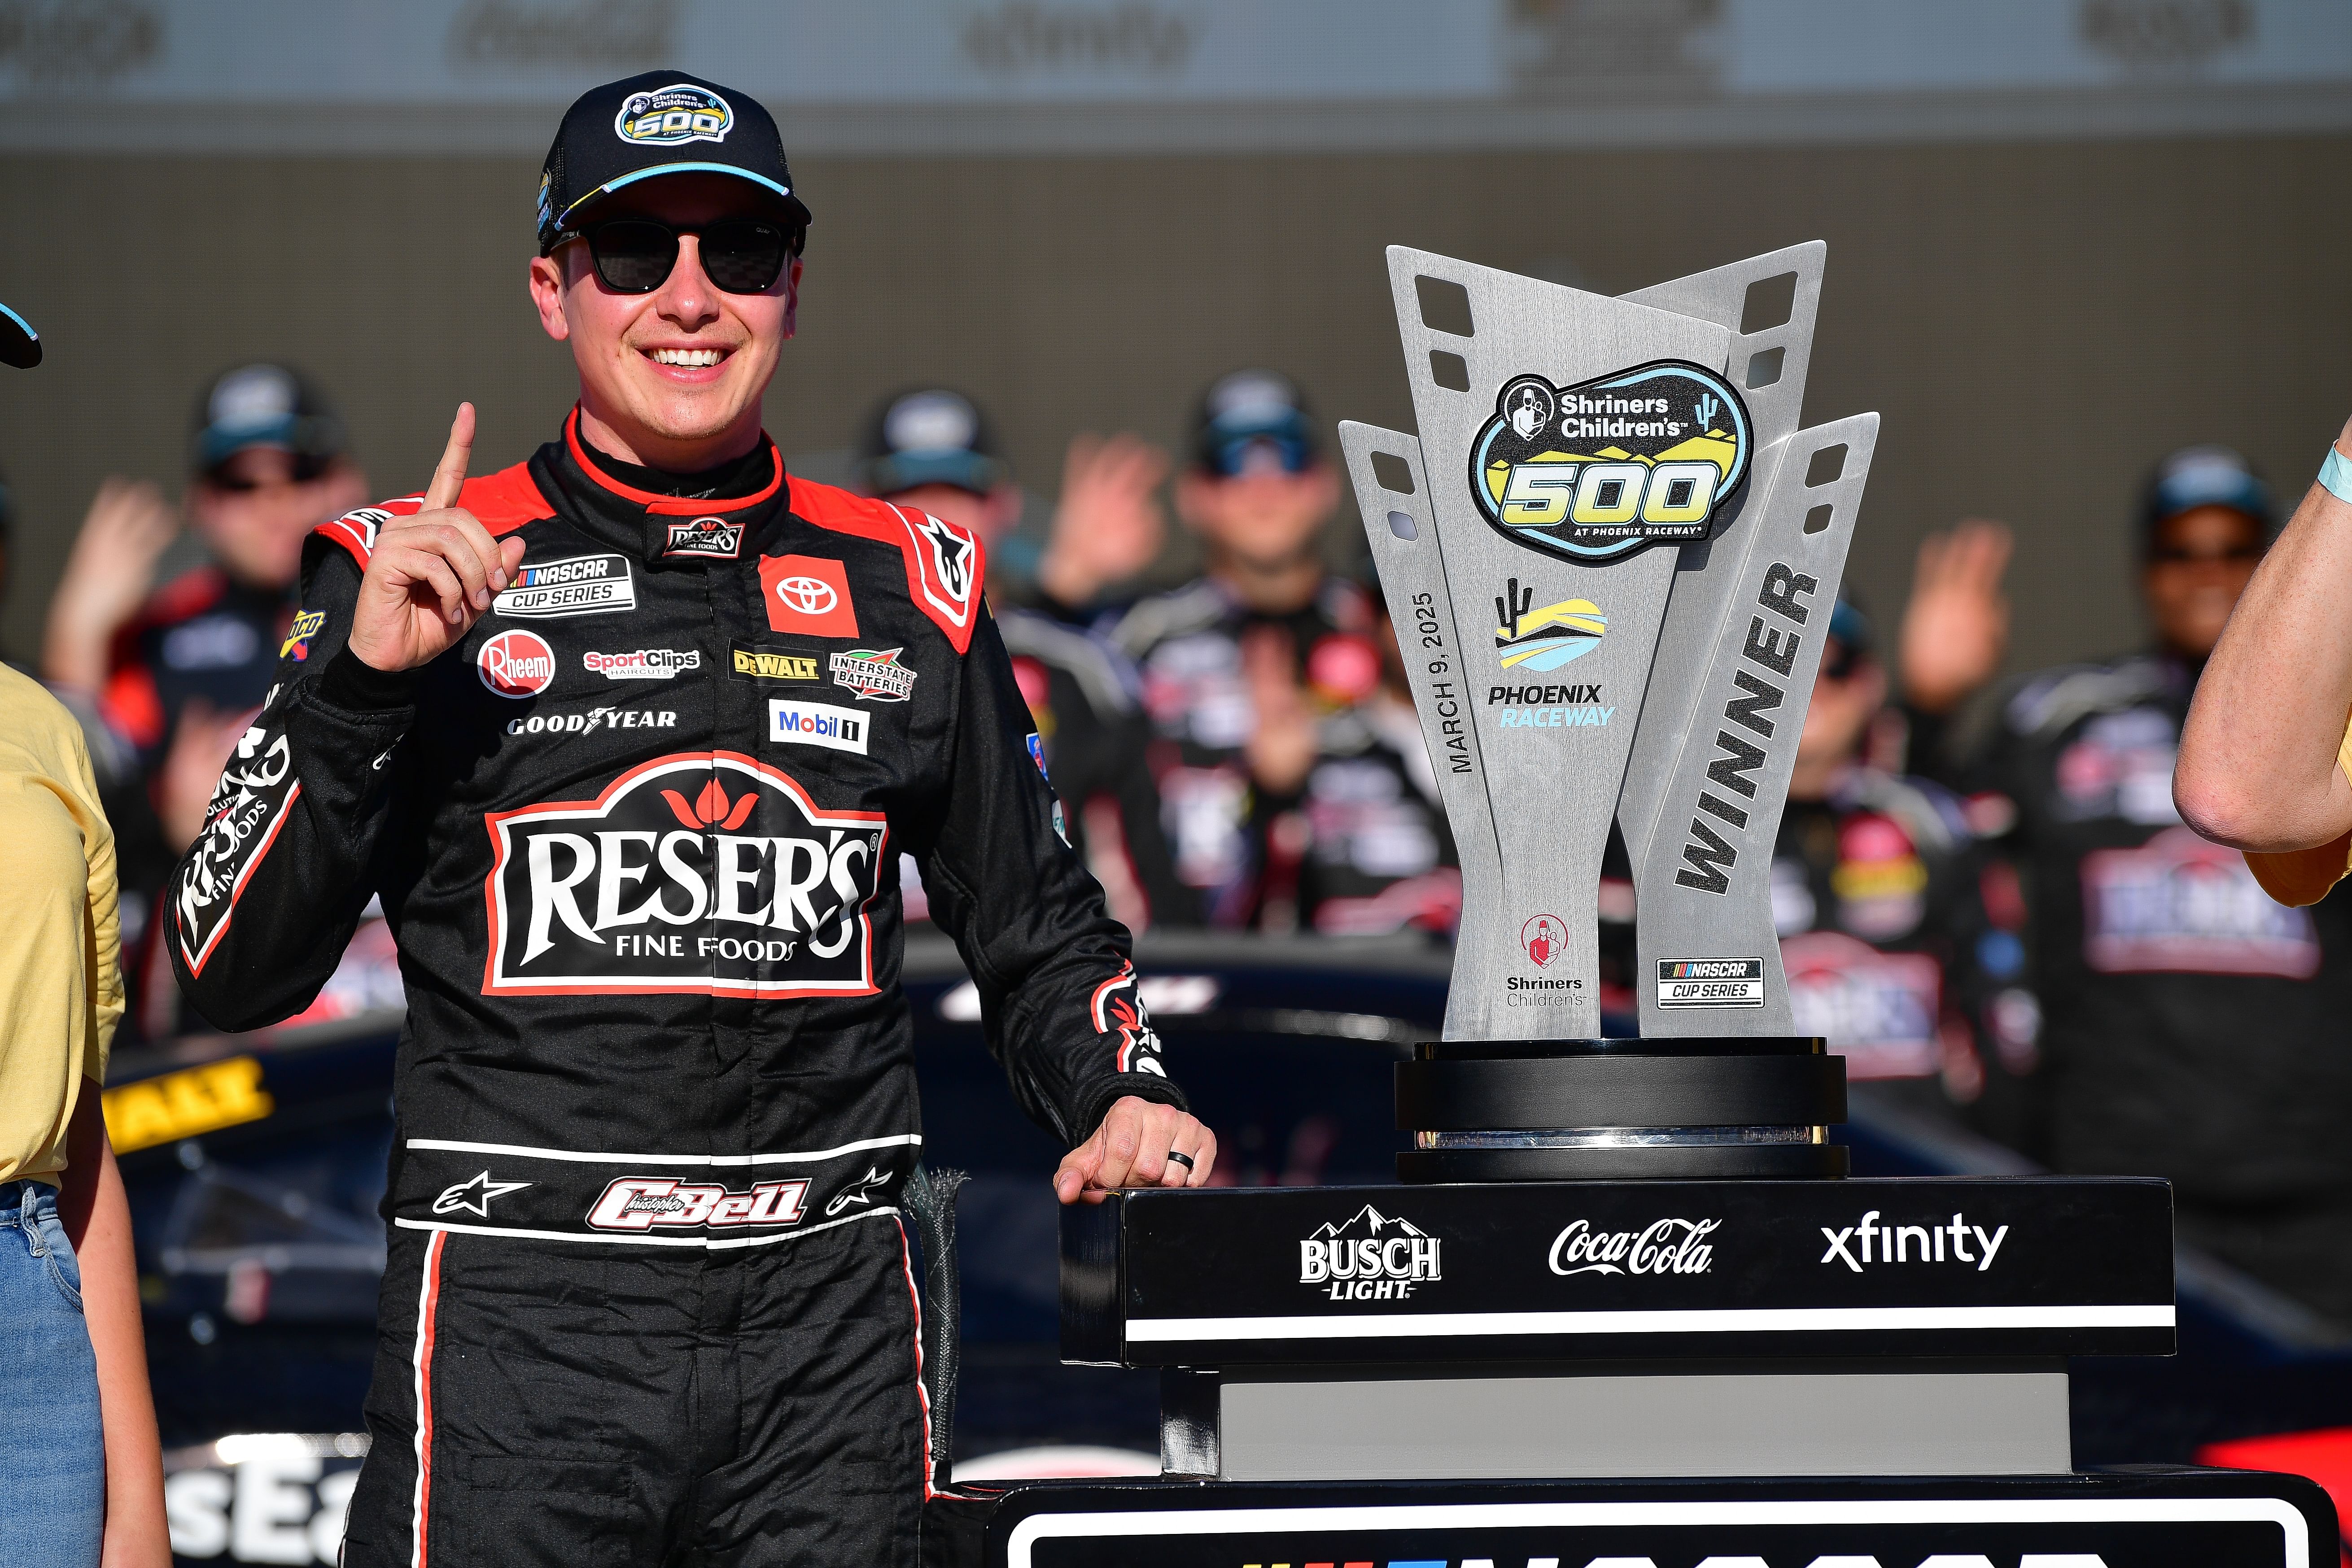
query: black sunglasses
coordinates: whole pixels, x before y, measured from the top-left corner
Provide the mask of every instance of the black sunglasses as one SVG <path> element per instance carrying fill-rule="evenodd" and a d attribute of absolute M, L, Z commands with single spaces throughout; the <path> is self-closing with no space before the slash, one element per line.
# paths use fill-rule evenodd
<path fill-rule="evenodd" d="M 798 235 L 772 223 L 748 219 L 728 220 L 699 227 L 677 228 L 652 219 L 615 219 L 576 233 L 587 240 L 598 276 L 607 288 L 621 293 L 642 294 L 659 289 L 670 275 L 678 257 L 680 234 L 698 234 L 700 263 L 707 277 L 723 292 L 757 295 L 772 288 L 790 257 L 798 252 Z"/>

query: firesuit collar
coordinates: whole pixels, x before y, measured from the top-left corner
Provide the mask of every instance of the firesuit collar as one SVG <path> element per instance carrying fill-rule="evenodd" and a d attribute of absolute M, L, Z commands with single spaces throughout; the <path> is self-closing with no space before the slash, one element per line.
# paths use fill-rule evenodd
<path fill-rule="evenodd" d="M 741 460 L 698 475 L 656 475 L 659 481 L 698 490 L 750 490 L 737 495 L 667 494 L 628 482 L 637 466 L 619 463 L 591 447 L 580 435 L 577 407 L 565 423 L 563 442 L 544 451 L 550 479 L 575 499 L 583 519 L 648 565 L 693 566 L 749 559 L 789 503 L 781 454 L 764 435 L 760 447 Z"/>
<path fill-rule="evenodd" d="M 699 500 L 742 500 L 772 489 L 774 468 L 772 445 L 765 442 L 747 454 L 710 468 L 691 473 L 674 473 L 646 466 L 618 460 L 584 438 L 582 445 L 599 474 L 626 488 L 667 498 Z"/>

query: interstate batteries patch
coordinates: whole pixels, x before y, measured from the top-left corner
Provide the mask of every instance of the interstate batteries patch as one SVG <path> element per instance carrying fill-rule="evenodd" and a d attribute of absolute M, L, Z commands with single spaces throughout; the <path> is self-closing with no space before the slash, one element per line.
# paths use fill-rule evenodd
<path fill-rule="evenodd" d="M 1535 373 L 1511 377 L 1497 395 L 1496 410 L 1472 443 L 1469 479 L 1481 512 L 1498 531 L 1526 548 L 1591 565 L 1620 560 L 1656 542 L 1686 542 L 1709 537 L 1718 510 L 1733 498 L 1747 477 L 1752 437 L 1748 415 L 1736 392 L 1718 375 L 1687 361 L 1661 361 L 1565 388 Z"/>

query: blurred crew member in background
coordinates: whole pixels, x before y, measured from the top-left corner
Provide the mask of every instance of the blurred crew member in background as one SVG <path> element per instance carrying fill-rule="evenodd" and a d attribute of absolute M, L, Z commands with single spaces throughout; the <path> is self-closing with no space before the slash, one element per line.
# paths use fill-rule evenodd
<path fill-rule="evenodd" d="M 365 500 L 365 479 L 344 457 L 344 427 L 316 388 L 294 369 L 259 363 L 226 372 L 209 388 L 196 410 L 184 509 L 194 533 L 194 559 L 158 585 L 168 562 L 182 555 L 179 519 L 153 483 L 109 479 L 88 511 L 49 606 L 40 674 L 69 701 L 88 700 L 136 754 L 136 780 L 107 789 L 106 803 L 117 828 L 121 855 L 125 953 L 131 1001 L 126 1039 L 172 1032 L 179 1025 L 177 996 L 149 934 L 148 916 L 175 860 L 195 837 L 223 763 L 275 680 L 282 653 L 306 649 L 297 603 L 301 542 L 314 526 Z"/>
<path fill-rule="evenodd" d="M 1800 1034 L 1824 1036 L 1847 1058 L 1850 1079 L 1891 1081 L 1912 1109 L 1947 1112 L 1963 1107 L 1972 1123 L 2012 1142 L 2022 1128 L 2016 1084 L 2033 1066 L 2039 1008 L 2022 985 L 2021 905 L 2007 867 L 1982 864 L 1960 801 L 1935 783 L 1890 772 L 1869 758 L 1888 691 L 1871 623 L 1849 599 L 1837 601 L 1801 736 L 1772 864 L 1771 898 Z"/>
<path fill-rule="evenodd" d="M 0 1404 L 0 1461 L 11 1481 L 0 1506 L 0 1563 L 62 1568 L 166 1568 L 170 1561 L 157 1427 L 148 1379 L 130 1213 L 102 1115 L 101 1088 L 122 995 L 118 962 L 114 847 L 78 721 L 27 676 L 0 666 L 0 885 L 7 889 L 6 920 L 0 922 L 0 1342 L 7 1353 L 8 1397 Z M 40 362 L 38 339 L 16 313 L 0 305 L 0 362 L 27 369 Z"/>
<path fill-rule="evenodd" d="M 1193 584 L 1140 601 L 1115 623 L 1112 637 L 1143 669 L 1145 705 L 1157 736 L 1150 755 L 1180 878 L 1202 893 L 1209 924 L 1287 931 L 1301 925 L 1301 869 L 1311 855 L 1311 805 L 1320 786 L 1335 806 L 1366 781 L 1348 767 L 1320 773 L 1322 760 L 1358 760 L 1381 742 L 1355 712 L 1380 688 L 1381 658 L 1372 600 L 1361 586 L 1327 569 L 1320 544 L 1339 500 L 1339 479 L 1297 386 L 1285 375 L 1250 368 L 1224 375 L 1206 390 L 1196 418 L 1191 464 L 1176 483 L 1176 510 L 1205 544 L 1207 573 Z M 1364 870 L 1377 883 L 1397 882 L 1438 869 L 1442 849 L 1433 837 L 1412 856 L 1377 859 Z"/>
<path fill-rule="evenodd" d="M 468 480 L 475 410 L 463 404 L 428 489 L 324 524 L 303 547 L 303 605 L 320 623 L 224 774 L 205 833 L 173 882 L 168 944 L 183 984 L 218 1027 L 259 1027 L 307 1005 L 373 895 L 397 929 L 406 992 L 367 1459 L 352 1495 L 343 1561 L 351 1568 L 453 1562 L 912 1565 L 937 1462 L 922 1389 L 901 1202 L 922 1143 L 892 847 L 908 847 L 979 990 L 983 1030 L 1024 1110 L 1069 1150 L 1051 1181 L 1064 1204 L 1127 1185 L 1206 1184 L 1216 1145 L 1166 1071 L 1119 927 L 1055 827 L 1026 710 L 981 593 L 985 547 L 956 525 L 789 475 L 761 426 L 762 401 L 794 329 L 807 223 L 771 114 L 741 91 L 665 69 L 590 89 L 567 110 L 543 166 L 528 288 L 543 331 L 570 348 L 580 398 L 529 461 Z"/>
<path fill-rule="evenodd" d="M 1041 742 L 1049 775 L 1066 807 L 1066 836 L 1102 884 L 1113 916 L 1131 929 L 1198 923 L 1198 896 L 1177 879 L 1160 823 L 1159 796 L 1144 754 L 1150 732 L 1139 708 L 1139 681 L 1132 664 L 1108 639 L 1058 617 L 1004 603 L 999 570 L 988 586 L 990 604 Z M 994 567 L 1021 519 L 1023 500 L 980 412 L 971 400 L 950 389 L 928 386 L 887 398 L 869 423 L 861 454 L 860 481 L 877 498 L 941 518 L 978 535 Z M 1166 469 L 1163 460 L 1155 474 L 1148 463 L 1140 469 L 1146 493 Z M 1049 561 L 1073 519 L 1058 515 Z"/>
<path fill-rule="evenodd" d="M 2306 910 L 2284 907 L 2263 892 L 2240 854 L 2200 839 L 2174 807 L 2174 771 L 2182 722 L 2216 643 L 2264 552 L 2270 506 L 2264 486 L 2239 455 L 2199 446 L 2167 458 L 2147 484 L 2140 517 L 2140 584 L 2156 640 L 2147 652 L 2032 674 L 2003 690 L 1990 741 L 1958 763 L 1965 786 L 1996 794 L 1971 805 L 2015 815 L 2003 846 L 2024 876 L 2032 982 L 2044 1009 L 2042 1046 L 2045 1141 L 2035 1152 L 2061 1172 L 2161 1175 L 2173 1182 L 2179 1235 L 2347 1324 L 2352 1324 L 2352 1055 L 2344 1048 L 2346 1019 L 2352 1016 L 2352 898 L 2339 893 Z M 1979 579 L 1978 612 L 1949 618 L 1999 639 L 2006 616 Z M 1998 647 L 1954 655 L 1954 665 L 1996 663 Z"/>

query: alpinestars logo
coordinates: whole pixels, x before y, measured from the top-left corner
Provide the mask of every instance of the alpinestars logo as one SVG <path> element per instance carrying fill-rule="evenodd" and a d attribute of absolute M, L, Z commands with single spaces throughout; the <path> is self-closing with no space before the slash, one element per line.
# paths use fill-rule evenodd
<path fill-rule="evenodd" d="M 704 517 L 687 521 L 674 521 L 667 525 L 664 555 L 736 559 L 739 555 L 744 531 L 741 523 L 730 523 L 716 517 Z"/>
<path fill-rule="evenodd" d="M 488 1206 L 493 1200 L 533 1184 L 529 1183 L 493 1181 L 486 1168 L 471 1180 L 448 1186 L 436 1198 L 431 1207 L 436 1216 L 463 1211 L 486 1219 L 489 1216 Z"/>
<path fill-rule="evenodd" d="M 929 546 L 933 568 L 949 596 L 960 605 L 969 604 L 972 588 L 971 568 L 974 546 L 970 537 L 940 519 L 923 513 L 923 520 L 915 530 Z"/>
<path fill-rule="evenodd" d="M 199 973 L 228 925 L 235 902 L 247 877 L 266 854 L 301 786 L 292 771 L 288 736 L 257 724 L 244 732 L 224 771 L 208 806 L 202 833 L 180 874 L 173 905 L 184 959 L 192 973 Z"/>
<path fill-rule="evenodd" d="M 824 1212 L 827 1217 L 835 1216 L 850 1206 L 869 1206 L 877 1191 L 887 1184 L 892 1175 L 878 1167 L 869 1166 L 867 1173 L 846 1185 L 826 1204 Z"/>
<path fill-rule="evenodd" d="M 757 1183 L 748 1193 L 732 1193 L 721 1185 L 686 1183 L 673 1177 L 621 1177 L 610 1183 L 586 1217 L 590 1227 L 609 1231 L 645 1232 L 656 1228 L 706 1227 L 715 1229 L 796 1224 L 803 1216 L 809 1181 L 803 1178 Z"/>
<path fill-rule="evenodd" d="M 1414 1285 L 1441 1279 L 1441 1241 L 1404 1219 L 1385 1215 L 1369 1205 L 1337 1226 L 1327 1223 L 1300 1243 L 1300 1283 L 1323 1285 L 1331 1300 L 1399 1300 L 1410 1297 Z"/>
<path fill-rule="evenodd" d="M 887 859 L 886 819 L 877 812 L 821 812 L 793 778 L 748 756 L 724 752 L 665 756 L 622 773 L 593 800 L 550 803 L 485 816 L 495 855 L 487 887 L 490 942 L 484 979 L 485 994 L 614 994 L 674 993 L 768 998 L 874 994 L 869 909 Z"/>

